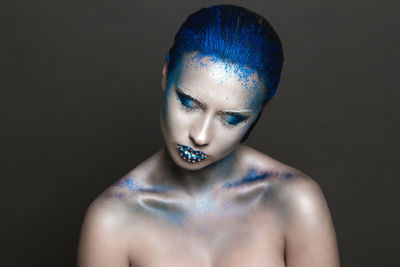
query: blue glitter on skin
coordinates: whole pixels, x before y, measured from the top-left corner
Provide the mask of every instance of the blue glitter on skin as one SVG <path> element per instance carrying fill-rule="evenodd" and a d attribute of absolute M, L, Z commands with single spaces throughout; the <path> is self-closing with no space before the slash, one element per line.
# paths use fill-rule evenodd
<path fill-rule="evenodd" d="M 265 93 L 265 88 L 262 82 L 258 80 L 257 73 L 247 68 L 242 68 L 236 64 L 229 64 L 216 56 L 203 55 L 197 52 L 195 52 L 185 56 L 185 60 L 178 63 L 173 71 L 168 75 L 170 75 L 167 80 L 167 85 L 163 108 L 163 118 L 167 119 L 167 113 L 168 97 L 170 97 L 172 93 L 183 106 L 188 109 L 192 109 L 198 107 L 191 100 L 179 95 L 176 89 L 174 91 L 176 80 L 180 77 L 187 66 L 191 66 L 195 69 L 200 68 L 207 67 L 207 64 L 202 61 L 207 60 L 209 62 L 218 63 L 215 70 L 218 72 L 218 68 L 226 73 L 225 78 L 226 79 L 233 76 L 237 79 L 246 79 L 251 81 L 246 83 L 242 82 L 241 84 L 248 92 L 248 99 L 244 101 L 245 107 L 253 111 L 258 114 L 258 112 L 261 108 L 263 104 L 263 96 Z M 227 72 L 224 68 L 228 69 L 228 64 L 230 69 L 231 68 L 235 70 L 234 72 Z M 250 78 L 248 77 L 244 77 L 247 75 L 257 75 Z M 243 70 L 244 74 L 240 74 L 239 70 Z M 229 100 L 228 95 L 225 100 Z M 216 75 L 213 71 L 212 75 Z M 222 75 L 218 73 L 218 76 Z"/>
<path fill-rule="evenodd" d="M 169 213 L 166 211 L 164 212 L 163 213 L 163 217 L 170 223 L 177 224 L 179 226 L 183 226 L 183 222 L 185 218 L 185 214 L 183 212 L 177 213 Z"/>
<path fill-rule="evenodd" d="M 229 77 L 236 77 L 237 81 L 242 81 L 241 84 L 242 87 L 248 90 L 248 99 L 245 103 L 247 108 L 255 110 L 259 110 L 262 106 L 264 104 L 263 101 L 266 90 L 263 82 L 259 80 L 259 75 L 254 71 L 245 66 L 241 66 L 235 63 L 228 63 L 228 61 L 214 55 L 203 55 L 196 51 L 190 55 L 189 62 L 188 64 L 196 69 L 201 68 L 208 65 L 202 62 L 206 59 L 218 65 L 215 67 L 220 68 L 226 73 L 225 78 L 226 81 Z M 225 80 L 220 80 L 219 83 L 222 84 Z M 179 70 L 183 67 L 180 65 Z M 215 76 L 214 72 L 212 76 Z"/>
<path fill-rule="evenodd" d="M 141 188 L 137 191 L 148 193 L 164 193 L 172 190 L 170 189 L 172 188 L 168 187 L 154 186 L 156 187 L 148 188 Z"/>
<path fill-rule="evenodd" d="M 282 176 L 286 179 L 288 179 L 292 178 L 293 175 L 290 173 L 286 173 Z"/>
<path fill-rule="evenodd" d="M 129 178 L 125 178 L 122 182 L 118 181 L 115 185 L 119 187 L 124 188 L 130 191 L 142 192 L 149 193 L 163 193 L 172 191 L 172 187 L 166 186 L 154 186 L 150 188 L 148 188 L 138 184 L 135 180 L 134 177 L 127 177 Z"/>
<path fill-rule="evenodd" d="M 223 188 L 230 188 L 239 186 L 259 181 L 262 181 L 268 179 L 272 177 L 278 177 L 278 176 L 282 177 L 286 179 L 291 179 L 293 176 L 293 174 L 287 172 L 283 173 L 279 173 L 278 171 L 268 171 L 259 173 L 255 168 L 250 168 L 245 177 L 244 177 L 238 181 L 232 183 L 228 183 L 224 185 L 223 184 Z"/>
<path fill-rule="evenodd" d="M 149 199 L 147 200 L 140 199 L 138 203 L 143 208 L 149 212 L 166 221 L 177 225 L 182 226 L 185 219 L 186 219 L 186 215 L 182 209 L 177 206 L 174 205 L 164 201 L 156 200 Z"/>
<path fill-rule="evenodd" d="M 255 168 L 251 168 L 247 173 L 245 177 L 244 177 L 240 180 L 233 183 L 228 183 L 223 186 L 225 188 L 229 188 L 239 186 L 246 184 L 251 183 L 258 181 L 262 181 L 267 179 L 273 176 L 273 173 L 271 172 L 263 172 L 259 174 Z"/>
<path fill-rule="evenodd" d="M 184 212 L 178 207 L 174 205 L 171 205 L 167 202 L 155 200 L 147 201 L 143 201 L 143 197 L 146 197 L 146 195 L 140 195 L 139 197 L 138 204 L 144 209 L 170 223 L 182 226 L 185 218 Z M 132 192 L 157 193 L 164 193 L 173 191 L 173 188 L 169 186 L 160 186 L 146 187 L 138 183 L 133 176 L 128 176 L 121 181 L 117 181 L 114 185 L 121 188 L 126 189 Z M 120 199 L 125 199 L 125 193 L 119 193 L 115 196 Z"/>
<path fill-rule="evenodd" d="M 214 5 L 209 7 L 201 9 L 193 14 L 184 22 L 175 36 L 174 44 L 170 50 L 166 59 L 170 66 L 168 71 L 173 70 L 180 61 L 185 53 L 198 51 L 202 55 L 208 55 L 223 60 L 229 64 L 237 64 L 238 66 L 247 67 L 238 74 L 241 80 L 246 81 L 249 74 L 248 71 L 253 70 L 258 74 L 260 79 L 267 90 L 264 90 L 263 102 L 264 106 L 274 95 L 279 84 L 283 61 L 283 52 L 281 43 L 279 37 L 267 20 L 254 12 L 244 8 L 232 5 Z"/>
<path fill-rule="evenodd" d="M 124 183 L 125 187 L 131 191 L 135 191 L 135 190 L 139 189 L 139 186 L 135 183 L 133 179 L 127 178 L 124 181 Z"/>
<path fill-rule="evenodd" d="M 246 89 L 253 90 L 263 85 L 261 82 L 256 80 L 255 77 L 259 78 L 258 77 L 257 72 L 247 67 L 240 65 L 236 63 L 232 63 L 222 58 L 215 55 L 202 54 L 197 51 L 195 51 L 191 56 L 189 65 L 194 67 L 195 69 L 209 66 L 204 62 L 205 57 L 211 62 L 215 64 L 222 65 L 224 71 L 228 74 L 225 79 L 226 81 L 229 76 L 233 76 L 237 77 L 238 81 L 242 81 L 241 85 Z M 221 85 L 223 82 L 223 80 L 220 80 Z"/>

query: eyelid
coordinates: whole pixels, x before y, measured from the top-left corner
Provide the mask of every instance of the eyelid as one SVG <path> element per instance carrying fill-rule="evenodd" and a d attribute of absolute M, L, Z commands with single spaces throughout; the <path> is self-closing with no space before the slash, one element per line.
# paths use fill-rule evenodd
<path fill-rule="evenodd" d="M 176 91 L 178 95 L 178 96 L 182 96 L 187 98 L 196 103 L 200 108 L 204 109 L 206 108 L 205 105 L 196 99 L 192 97 L 189 95 L 188 95 L 180 90 L 177 86 Z"/>
<path fill-rule="evenodd" d="M 186 95 L 179 93 L 181 92 L 176 91 L 177 96 L 180 103 L 183 107 L 185 109 L 188 111 L 192 111 L 199 108 L 198 106 L 199 106 L 197 102 L 192 100 L 190 97 L 184 96 Z M 194 104 L 187 104 L 188 101 L 192 102 Z"/>
<path fill-rule="evenodd" d="M 232 112 L 226 113 L 227 112 L 223 113 L 220 116 L 221 119 L 227 127 L 232 128 L 230 127 L 234 127 L 242 123 L 247 120 L 248 120 L 249 116 Z M 232 116 L 239 120 L 237 123 L 230 123 L 228 119 L 223 118 L 224 114 L 226 116 Z"/>
<path fill-rule="evenodd" d="M 232 127 L 237 125 L 249 119 L 251 115 L 251 111 L 245 110 L 240 112 L 238 111 L 230 111 L 226 110 L 228 111 L 221 111 L 217 113 L 227 126 Z M 197 99 L 196 99 L 184 92 L 183 91 L 182 89 L 177 86 L 176 86 L 175 90 L 179 98 L 184 97 L 192 101 L 202 109 L 204 110 L 206 109 L 206 105 L 201 102 Z M 236 124 L 232 124 L 227 121 L 223 116 L 234 116 L 236 117 L 241 121 Z"/>
<path fill-rule="evenodd" d="M 251 116 L 243 114 L 238 112 L 222 111 L 218 113 L 220 114 L 218 115 L 222 116 L 226 115 L 235 116 L 242 118 L 244 120 L 249 118 Z"/>

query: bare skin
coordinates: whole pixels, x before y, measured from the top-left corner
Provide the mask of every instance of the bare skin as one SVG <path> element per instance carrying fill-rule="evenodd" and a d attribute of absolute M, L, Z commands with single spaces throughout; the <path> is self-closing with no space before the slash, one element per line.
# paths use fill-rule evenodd
<path fill-rule="evenodd" d="M 164 149 L 141 164 L 100 195 L 89 207 L 82 230 L 78 256 L 78 266 L 179 266 L 270 266 L 274 267 L 287 266 L 293 267 L 308 266 L 339 266 L 338 255 L 334 230 L 327 205 L 318 186 L 313 180 L 302 173 L 246 146 L 240 146 L 232 154 L 231 159 L 237 167 L 231 172 L 234 176 L 220 177 L 207 184 L 184 179 L 180 169 L 175 168 Z"/>
<path fill-rule="evenodd" d="M 191 52 L 185 56 L 167 81 L 167 62 L 163 67 L 161 84 L 164 92 L 164 103 L 161 115 L 161 127 L 165 143 L 164 148 L 123 177 L 93 201 L 88 210 L 82 228 L 78 254 L 78 267 L 127 266 L 215 266 L 322 267 L 338 267 L 339 263 L 335 234 L 328 208 L 319 186 L 309 177 L 297 170 L 241 144 L 241 140 L 262 109 L 262 96 L 265 89 L 256 72 L 218 59 Z M 180 144 L 191 148 L 184 151 L 180 150 Z M 208 155 L 204 159 L 197 156 Z"/>

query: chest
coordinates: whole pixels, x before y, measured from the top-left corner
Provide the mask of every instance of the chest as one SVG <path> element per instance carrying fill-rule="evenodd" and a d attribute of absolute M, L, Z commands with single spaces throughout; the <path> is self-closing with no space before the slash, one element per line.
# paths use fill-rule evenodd
<path fill-rule="evenodd" d="M 211 217 L 205 217 L 185 225 L 149 224 L 143 226 L 140 234 L 130 240 L 136 240 L 130 247 L 130 257 L 137 266 L 202 266 L 207 267 L 232 266 L 264 266 L 277 267 L 284 266 L 284 241 L 277 221 L 273 217 L 265 218 L 258 216 L 250 216 L 245 218 L 229 217 L 216 219 Z"/>

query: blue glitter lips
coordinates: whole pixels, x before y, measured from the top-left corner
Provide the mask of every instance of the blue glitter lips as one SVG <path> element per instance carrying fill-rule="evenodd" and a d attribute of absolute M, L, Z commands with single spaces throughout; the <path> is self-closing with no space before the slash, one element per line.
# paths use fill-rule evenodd
<path fill-rule="evenodd" d="M 182 159 L 190 163 L 196 163 L 203 160 L 208 158 L 208 156 L 206 153 L 199 151 L 195 150 L 192 148 L 188 146 L 177 144 L 177 149 Z"/>

